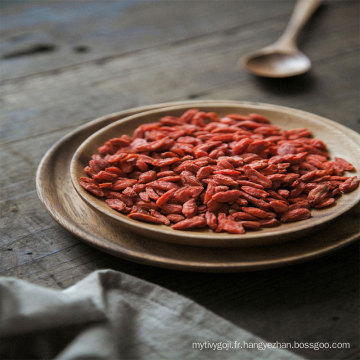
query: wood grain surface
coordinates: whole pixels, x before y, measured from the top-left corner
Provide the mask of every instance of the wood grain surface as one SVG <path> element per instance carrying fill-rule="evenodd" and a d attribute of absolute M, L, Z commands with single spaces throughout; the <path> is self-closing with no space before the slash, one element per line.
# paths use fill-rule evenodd
<path fill-rule="evenodd" d="M 291 1 L 176 1 L 130 2 L 120 9 L 119 2 L 88 1 L 84 2 L 1 1 L 0 35 L 1 39 L 1 149 L 0 154 L 1 274 L 17 277 L 55 288 L 67 287 L 95 269 L 112 268 L 146 279 L 191 298 L 221 316 L 269 341 L 301 341 L 350 342 L 352 348 L 314 351 L 297 349 L 292 350 L 311 359 L 353 359 L 359 356 L 359 244 L 354 244 L 334 254 L 312 262 L 275 270 L 243 274 L 202 274 L 178 272 L 136 264 L 110 256 L 88 246 L 57 224 L 46 212 L 36 195 L 35 174 L 38 163 L 49 147 L 72 129 L 99 116 L 139 105 L 186 99 L 223 99 L 258 101 L 294 107 L 324 116 L 358 131 L 360 126 L 358 57 L 359 53 L 359 1 L 326 1 L 303 31 L 299 43 L 300 47 L 313 61 L 312 72 L 298 78 L 283 80 L 266 80 L 253 77 L 235 64 L 241 55 L 273 42 L 285 27 L 293 6 Z"/>

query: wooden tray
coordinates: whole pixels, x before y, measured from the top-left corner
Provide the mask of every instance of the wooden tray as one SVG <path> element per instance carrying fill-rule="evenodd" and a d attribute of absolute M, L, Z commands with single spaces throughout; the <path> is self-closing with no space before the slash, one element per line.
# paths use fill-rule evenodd
<path fill-rule="evenodd" d="M 353 242 L 360 237 L 360 223 L 358 219 L 360 212 L 359 204 L 349 213 L 332 223 L 324 230 L 296 241 L 275 245 L 250 248 L 206 248 L 194 247 L 172 244 L 148 239 L 130 232 L 119 226 L 118 221 L 108 217 L 101 215 L 90 207 L 81 199 L 72 186 L 69 171 L 71 159 L 76 148 L 90 135 L 101 128 L 124 117 L 144 111 L 162 107 L 183 104 L 200 103 L 196 102 L 188 102 L 169 103 L 137 108 L 106 116 L 95 120 L 78 128 L 60 140 L 46 153 L 39 166 L 36 178 L 37 191 L 41 201 L 55 221 L 87 243 L 101 250 L 123 258 L 141 263 L 182 270 L 221 272 L 258 270 L 282 266 L 293 263 L 306 261 L 336 250 Z M 360 136 L 353 131 L 337 124 L 339 130 L 346 133 L 352 140 L 360 142 Z M 253 105 L 257 104 L 245 102 L 234 102 L 234 104 Z M 204 105 L 214 104 L 214 101 L 203 101 Z M 293 111 L 301 113 L 298 109 Z"/>
<path fill-rule="evenodd" d="M 343 194 L 336 202 L 336 206 L 318 210 L 312 208 L 312 217 L 304 221 L 287 223 L 277 227 L 263 229 L 255 231 L 248 231 L 244 234 L 217 233 L 207 229 L 203 229 L 183 231 L 174 230 L 169 226 L 146 223 L 130 219 L 129 217 L 110 208 L 104 200 L 96 197 L 81 187 L 79 183 L 80 178 L 87 175 L 84 171 L 84 167 L 87 166 L 92 154 L 97 153 L 99 147 L 112 137 L 122 134 L 132 135 L 135 129 L 141 124 L 157 122 L 160 118 L 167 115 L 178 116 L 193 107 L 206 112 L 215 112 L 221 117 L 231 113 L 236 113 L 244 115 L 255 112 L 266 116 L 273 124 L 278 126 L 282 129 L 292 129 L 302 127 L 310 129 L 314 136 L 326 143 L 331 158 L 340 156 L 352 162 L 356 169 L 360 170 L 360 144 L 350 139 L 346 133 L 340 131 L 336 123 L 313 114 L 300 111 L 294 109 L 266 104 L 235 104 L 231 102 L 220 102 L 215 101 L 210 105 L 204 105 L 201 101 L 191 104 L 185 104 L 143 112 L 114 122 L 96 132 L 84 141 L 76 151 L 71 161 L 70 172 L 73 184 L 79 195 L 91 206 L 101 213 L 118 221 L 119 225 L 146 237 L 184 245 L 211 247 L 246 247 L 268 245 L 289 241 L 312 234 L 352 208 L 360 201 L 360 187 L 351 193 Z"/>

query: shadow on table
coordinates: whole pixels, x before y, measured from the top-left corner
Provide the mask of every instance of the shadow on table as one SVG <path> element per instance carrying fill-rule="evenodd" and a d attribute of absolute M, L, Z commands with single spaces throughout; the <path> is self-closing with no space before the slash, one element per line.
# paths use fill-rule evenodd
<path fill-rule="evenodd" d="M 259 76 L 253 76 L 255 83 L 263 90 L 267 92 L 286 97 L 291 96 L 302 94 L 308 92 L 316 87 L 316 79 L 311 72 L 308 73 L 288 78 L 280 78 L 278 79 L 258 77 Z"/>

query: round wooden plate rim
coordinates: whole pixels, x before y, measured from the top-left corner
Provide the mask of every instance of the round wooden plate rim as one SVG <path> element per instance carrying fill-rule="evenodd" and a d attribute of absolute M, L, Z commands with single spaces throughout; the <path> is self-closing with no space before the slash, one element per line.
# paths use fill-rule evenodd
<path fill-rule="evenodd" d="M 52 158 L 61 148 L 64 143 L 92 126 L 99 125 L 112 118 L 117 119 L 131 112 L 136 112 L 145 111 L 151 108 L 172 106 L 179 104 L 193 104 L 199 101 L 187 101 L 185 102 L 162 103 L 151 106 L 144 106 L 115 113 L 98 118 L 77 128 L 57 141 L 46 153 L 43 157 L 38 167 L 36 175 L 36 187 L 39 198 L 51 217 L 60 225 L 74 235 L 80 238 L 86 243 L 108 253 L 130 260 L 140 263 L 179 270 L 188 270 L 210 272 L 222 272 L 251 271 L 277 267 L 303 262 L 327 254 L 350 244 L 359 239 L 360 233 L 353 234 L 329 246 L 324 246 L 313 251 L 309 251 L 295 255 L 274 259 L 273 258 L 251 262 L 228 262 L 218 263 L 202 261 L 180 260 L 166 258 L 166 254 L 162 257 L 126 248 L 113 242 L 102 239 L 84 230 L 79 224 L 75 223 L 73 225 L 64 218 L 58 208 L 48 200 L 46 191 L 47 187 L 47 181 L 46 170 L 51 162 Z M 335 123 L 336 126 L 353 138 L 360 140 L 360 136 L 354 131 L 339 124 Z M 215 102 L 232 102 L 230 101 L 212 100 L 202 101 L 209 104 Z M 259 103 L 241 102 L 232 101 L 235 104 L 243 103 L 255 105 Z M 301 110 L 292 109 L 297 112 L 302 112 Z M 320 120 L 322 118 L 316 115 Z M 272 249 L 271 245 L 268 249 Z"/>
<path fill-rule="evenodd" d="M 267 241 L 266 245 L 273 243 L 278 242 L 277 237 L 283 236 L 292 236 L 292 240 L 297 235 L 302 234 L 306 231 L 315 230 L 345 213 L 351 209 L 360 199 L 360 189 L 356 191 L 355 198 L 353 193 L 350 201 L 342 207 L 338 207 L 336 212 L 332 212 L 324 217 L 313 217 L 311 221 L 300 223 L 291 224 L 290 227 L 283 225 L 275 229 L 266 229 L 262 232 L 249 232 L 244 235 L 202 232 L 173 231 L 169 226 L 156 226 L 156 229 L 151 225 L 130 219 L 106 206 L 102 203 L 98 205 L 98 200 L 92 195 L 85 191 L 79 184 L 78 178 L 80 177 L 77 171 L 79 160 L 86 148 L 95 140 L 105 132 L 130 122 L 135 119 L 144 118 L 148 116 L 156 115 L 160 112 L 166 113 L 171 111 L 184 110 L 184 107 L 194 107 L 199 108 L 212 105 L 221 108 L 225 108 L 233 106 L 241 108 L 249 106 L 259 110 L 266 110 L 282 112 L 288 115 L 296 113 L 311 119 L 319 117 L 318 121 L 322 123 L 327 124 L 327 128 L 336 129 L 341 132 L 334 122 L 310 113 L 280 106 L 268 104 L 244 102 L 237 103 L 229 102 L 220 102 L 214 101 L 210 104 L 195 101 L 190 104 L 184 104 L 163 108 L 159 108 L 131 115 L 117 120 L 98 130 L 88 137 L 77 149 L 74 154 L 70 164 L 70 173 L 72 182 L 78 194 L 91 206 L 101 213 L 112 218 L 135 231 L 140 230 L 149 232 L 154 235 L 162 234 L 167 237 L 161 240 L 177 243 L 185 244 L 183 238 L 187 239 L 186 244 L 197 246 L 200 240 L 204 243 L 200 246 L 213 246 L 220 247 L 250 245 L 254 238 L 263 242 Z M 353 148 L 357 146 L 353 140 L 348 140 L 353 144 Z"/>

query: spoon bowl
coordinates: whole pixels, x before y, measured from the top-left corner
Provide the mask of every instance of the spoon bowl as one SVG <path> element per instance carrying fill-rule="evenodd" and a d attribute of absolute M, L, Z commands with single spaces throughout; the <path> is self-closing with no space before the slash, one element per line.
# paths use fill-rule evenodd
<path fill-rule="evenodd" d="M 247 56 L 242 59 L 242 65 L 255 75 L 267 77 L 278 78 L 289 77 L 302 74 L 310 70 L 311 66 L 311 61 L 307 56 L 298 50 L 290 52 L 282 49 L 276 50 L 265 50 L 254 53 Z"/>

